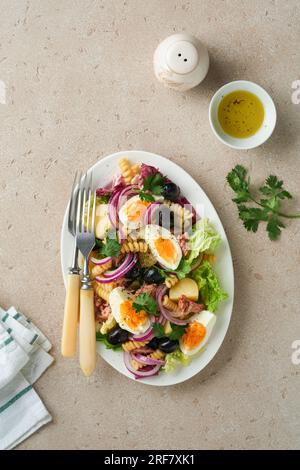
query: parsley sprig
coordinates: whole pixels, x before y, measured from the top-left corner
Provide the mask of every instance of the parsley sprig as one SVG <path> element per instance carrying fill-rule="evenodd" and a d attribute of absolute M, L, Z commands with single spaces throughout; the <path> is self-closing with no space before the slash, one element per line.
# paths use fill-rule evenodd
<path fill-rule="evenodd" d="M 177 325 L 173 323 L 171 323 L 171 332 L 167 334 L 165 332 L 164 328 L 161 324 L 157 323 L 153 323 L 152 326 L 153 332 L 155 337 L 160 338 L 166 337 L 170 339 L 171 340 L 178 340 L 185 333 L 186 327 L 186 326 Z"/>
<path fill-rule="evenodd" d="M 151 315 L 159 315 L 157 304 L 155 300 L 150 294 L 146 293 L 142 293 L 137 296 L 132 305 L 132 306 L 136 312 L 144 311 L 150 314 Z"/>
<path fill-rule="evenodd" d="M 99 239 L 95 239 L 95 244 L 98 249 L 98 253 L 99 255 L 103 255 L 106 257 L 112 257 L 117 256 L 120 254 L 121 250 L 121 246 L 116 237 L 107 236 L 104 241 L 103 241 Z"/>
<path fill-rule="evenodd" d="M 165 183 L 165 178 L 162 174 L 158 172 L 157 174 L 147 176 L 143 181 L 143 187 L 139 194 L 140 199 L 141 199 L 147 202 L 154 202 L 155 200 L 156 199 L 152 196 L 155 195 L 161 195 L 163 190 L 163 186 Z"/>
<path fill-rule="evenodd" d="M 174 271 L 172 271 L 180 280 L 185 278 L 187 275 L 191 270 L 191 263 L 189 263 L 186 259 L 182 258 L 176 270 Z"/>
<path fill-rule="evenodd" d="M 276 240 L 280 235 L 282 230 L 285 226 L 280 218 L 300 218 L 300 214 L 287 214 L 281 211 L 281 205 L 283 200 L 292 198 L 292 196 L 283 186 L 283 181 L 278 179 L 277 176 L 271 175 L 266 179 L 264 185 L 258 189 L 261 195 L 258 201 L 254 195 L 253 191 L 250 187 L 250 178 L 246 176 L 248 171 L 241 165 L 237 165 L 227 176 L 226 180 L 236 195 L 232 200 L 237 204 L 239 217 L 243 222 L 243 224 L 248 231 L 256 232 L 261 221 L 266 223 L 266 229 L 270 240 Z M 256 206 L 251 206 L 244 204 L 253 202 Z"/>

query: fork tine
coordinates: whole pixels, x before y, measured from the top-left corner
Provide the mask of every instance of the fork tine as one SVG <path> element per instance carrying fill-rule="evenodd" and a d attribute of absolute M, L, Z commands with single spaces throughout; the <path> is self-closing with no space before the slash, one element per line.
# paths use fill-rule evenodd
<path fill-rule="evenodd" d="M 95 232 L 95 217 L 96 201 L 96 191 L 93 191 L 93 201 L 92 216 L 92 220 L 91 233 L 94 234 Z"/>
<path fill-rule="evenodd" d="M 78 203 L 80 187 L 80 183 L 82 176 L 82 172 L 81 170 L 78 174 L 78 179 L 74 192 L 74 200 L 73 219 L 73 228 L 74 236 L 76 233 L 77 220 L 78 210 Z"/>
<path fill-rule="evenodd" d="M 78 184 L 78 195 L 77 208 L 76 227 L 76 233 L 79 233 L 80 231 L 81 222 L 82 204 L 82 188 L 83 176 L 82 174 Z"/>
<path fill-rule="evenodd" d="M 85 220 L 86 202 L 86 187 L 87 175 L 86 173 L 83 179 L 82 192 L 82 197 L 81 216 L 81 231 L 82 233 L 85 232 Z"/>
<path fill-rule="evenodd" d="M 91 173 L 87 187 L 88 195 L 88 200 L 87 215 L 87 219 L 86 228 L 87 232 L 90 232 L 90 215 L 91 201 L 91 197 L 92 179 L 92 173 Z"/>
<path fill-rule="evenodd" d="M 74 214 L 75 200 L 74 202 L 75 194 L 75 190 L 78 172 L 76 170 L 75 174 L 71 190 L 69 206 L 68 217 L 68 224 L 69 230 L 72 229 L 73 224 L 74 220 Z"/>

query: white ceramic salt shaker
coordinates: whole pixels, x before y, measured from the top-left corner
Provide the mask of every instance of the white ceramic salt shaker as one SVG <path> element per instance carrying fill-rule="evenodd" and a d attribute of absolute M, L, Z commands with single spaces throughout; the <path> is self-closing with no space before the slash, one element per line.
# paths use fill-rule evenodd
<path fill-rule="evenodd" d="M 185 33 L 179 33 L 168 37 L 163 41 L 159 45 L 155 51 L 154 56 L 154 71 L 157 79 L 167 87 L 181 91 L 186 91 L 198 85 L 205 77 L 208 71 L 209 65 L 209 57 L 207 49 L 203 43 L 193 36 Z"/>

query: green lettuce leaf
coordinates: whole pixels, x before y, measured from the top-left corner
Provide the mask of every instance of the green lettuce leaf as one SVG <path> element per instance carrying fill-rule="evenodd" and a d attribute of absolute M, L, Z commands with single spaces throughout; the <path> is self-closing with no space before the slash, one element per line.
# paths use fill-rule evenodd
<path fill-rule="evenodd" d="M 211 265 L 208 261 L 204 261 L 199 268 L 192 272 L 192 278 L 197 282 L 200 292 L 201 297 L 208 310 L 212 312 L 215 312 L 222 301 L 228 298 L 227 293 L 223 290 L 217 277 L 213 270 Z"/>
<path fill-rule="evenodd" d="M 191 359 L 180 350 L 179 349 L 171 353 L 166 354 L 165 359 L 165 364 L 162 369 L 167 372 L 172 372 L 177 366 L 181 364 L 185 366 L 189 364 L 190 360 Z"/>
<path fill-rule="evenodd" d="M 213 252 L 221 241 L 221 238 L 207 218 L 203 218 L 195 224 L 193 228 L 193 232 L 189 240 L 189 247 L 191 251 L 187 260 L 190 263 L 196 258 L 198 257 L 200 253 L 206 251 Z"/>

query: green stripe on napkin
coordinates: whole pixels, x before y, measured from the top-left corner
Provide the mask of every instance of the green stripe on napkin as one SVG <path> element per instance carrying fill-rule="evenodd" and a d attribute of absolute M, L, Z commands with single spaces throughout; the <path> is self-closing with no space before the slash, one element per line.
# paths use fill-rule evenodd
<path fill-rule="evenodd" d="M 1 345 L 0 343 L 0 349 L 1 349 L 9 344 L 13 341 L 14 341 L 14 338 L 12 337 L 7 338 Z"/>
<path fill-rule="evenodd" d="M 19 392 L 6 403 L 0 407 L 0 414 L 8 408 L 13 404 L 20 398 L 32 389 L 32 385 L 30 385 L 28 386 Z"/>

